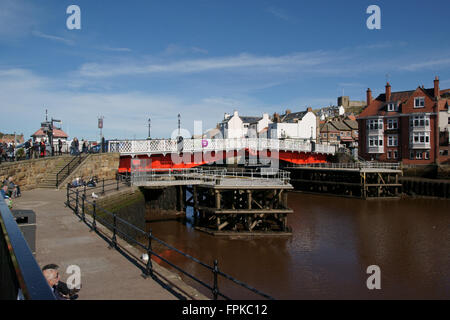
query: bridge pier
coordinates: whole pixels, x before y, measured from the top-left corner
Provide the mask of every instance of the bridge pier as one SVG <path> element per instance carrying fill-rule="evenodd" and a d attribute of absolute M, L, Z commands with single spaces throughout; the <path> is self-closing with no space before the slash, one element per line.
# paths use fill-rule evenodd
<path fill-rule="evenodd" d="M 287 201 L 287 191 L 293 187 L 287 186 L 256 187 L 244 186 L 227 187 L 211 185 L 196 185 L 198 186 L 187 187 L 188 192 L 192 193 L 192 197 L 188 200 L 187 205 L 191 205 L 194 209 L 194 223 L 196 229 L 214 235 L 291 235 L 287 222 L 287 215 L 293 212 L 288 206 Z"/>
<path fill-rule="evenodd" d="M 325 165 L 308 165 L 295 167 L 291 166 L 284 169 L 291 171 L 291 182 L 296 190 L 305 192 L 331 194 L 340 196 L 355 197 L 366 199 L 389 198 L 400 198 L 402 185 L 399 182 L 399 176 L 403 172 L 398 169 L 378 167 L 374 168 L 366 167 L 359 167 L 356 165 L 323 164 Z"/>

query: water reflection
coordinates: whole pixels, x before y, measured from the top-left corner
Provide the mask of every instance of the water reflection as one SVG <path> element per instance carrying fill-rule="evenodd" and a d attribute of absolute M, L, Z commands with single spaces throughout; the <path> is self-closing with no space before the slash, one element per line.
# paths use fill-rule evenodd
<path fill-rule="evenodd" d="M 288 221 L 293 230 L 293 237 L 287 238 L 231 239 L 214 237 L 194 230 L 190 223 L 185 224 L 175 221 L 162 221 L 151 223 L 154 235 L 185 252 L 211 265 L 217 258 L 221 270 L 279 299 L 355 299 L 450 298 L 450 200 L 394 200 L 372 201 L 291 193 L 289 197 L 289 205 L 295 212 L 289 216 Z M 367 277 L 366 268 L 374 264 L 380 266 L 382 274 L 382 290 L 374 292 L 367 289 L 366 284 Z M 212 273 L 179 256 L 171 255 L 171 259 L 189 271 L 212 283 Z M 219 284 L 226 293 L 235 298 L 256 298 L 253 294 L 249 294 L 222 280 Z"/>

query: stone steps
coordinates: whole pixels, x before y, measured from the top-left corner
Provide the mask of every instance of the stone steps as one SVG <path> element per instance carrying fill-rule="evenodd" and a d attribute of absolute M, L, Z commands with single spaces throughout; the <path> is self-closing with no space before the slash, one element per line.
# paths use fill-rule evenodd
<path fill-rule="evenodd" d="M 60 160 L 46 175 L 41 181 L 38 185 L 39 188 L 56 188 L 56 178 L 59 172 L 69 164 L 73 159 L 73 157 L 67 157 L 65 158 Z M 60 183 L 67 178 L 68 175 L 66 170 L 65 172 L 59 175 L 58 179 Z M 81 161 L 83 161 L 86 157 L 87 156 L 83 156 Z M 73 167 L 72 170 L 74 169 Z"/>

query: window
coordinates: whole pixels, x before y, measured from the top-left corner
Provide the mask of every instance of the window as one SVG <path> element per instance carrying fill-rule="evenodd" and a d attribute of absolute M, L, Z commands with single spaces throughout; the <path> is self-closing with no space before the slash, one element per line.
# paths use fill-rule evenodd
<path fill-rule="evenodd" d="M 414 107 L 415 108 L 422 108 L 424 107 L 425 99 L 424 97 L 417 97 L 419 98 L 415 98 Z"/>
<path fill-rule="evenodd" d="M 430 154 L 428 150 L 426 153 L 425 151 L 425 159 L 427 159 L 428 160 L 430 156 Z"/>
<path fill-rule="evenodd" d="M 394 111 L 398 111 L 398 104 L 396 103 L 388 103 L 387 106 L 387 111 L 390 112 Z"/>
<path fill-rule="evenodd" d="M 410 142 L 415 143 L 430 143 L 430 133 L 428 132 L 414 132 L 412 135 L 412 139 L 411 137 Z"/>
<path fill-rule="evenodd" d="M 398 136 L 396 135 L 389 135 L 388 138 L 388 147 L 394 147 L 398 146 Z"/>
<path fill-rule="evenodd" d="M 412 150 L 410 153 L 410 159 L 414 159 L 414 153 Z"/>
<path fill-rule="evenodd" d="M 393 157 L 394 159 L 398 159 L 398 151 L 394 151 L 393 153 Z"/>
<path fill-rule="evenodd" d="M 387 159 L 391 159 L 391 151 L 388 151 L 387 154 Z"/>
<path fill-rule="evenodd" d="M 383 119 L 377 119 L 373 120 L 368 120 L 367 123 L 367 129 L 372 130 L 382 130 L 383 128 Z"/>
<path fill-rule="evenodd" d="M 398 119 L 396 118 L 394 119 L 388 119 L 387 123 L 388 127 L 388 129 L 394 130 L 392 129 L 398 129 Z"/>
<path fill-rule="evenodd" d="M 374 147 L 383 146 L 383 137 L 373 136 L 369 136 L 369 145 L 370 147 Z"/>
<path fill-rule="evenodd" d="M 422 151 L 416 151 L 416 160 L 422 160 Z"/>
<path fill-rule="evenodd" d="M 430 123 L 430 119 L 429 116 L 421 115 L 417 116 L 414 116 L 410 118 L 410 126 L 413 127 L 429 127 Z"/>

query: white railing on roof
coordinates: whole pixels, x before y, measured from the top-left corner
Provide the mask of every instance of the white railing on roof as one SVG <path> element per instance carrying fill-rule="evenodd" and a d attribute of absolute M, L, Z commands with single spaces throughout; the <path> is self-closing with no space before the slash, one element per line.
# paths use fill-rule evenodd
<path fill-rule="evenodd" d="M 240 139 L 185 139 L 180 143 L 173 139 L 161 140 L 123 140 L 109 141 L 109 152 L 118 152 L 124 155 L 140 155 L 163 154 L 187 152 L 201 152 L 224 151 L 247 149 L 254 151 L 276 151 L 307 152 L 330 154 L 335 154 L 335 147 L 327 145 L 315 144 L 302 140 L 294 139 L 285 139 L 281 140 L 277 139 L 253 138 L 244 138 Z"/>

